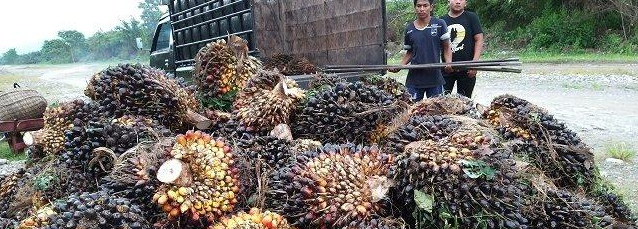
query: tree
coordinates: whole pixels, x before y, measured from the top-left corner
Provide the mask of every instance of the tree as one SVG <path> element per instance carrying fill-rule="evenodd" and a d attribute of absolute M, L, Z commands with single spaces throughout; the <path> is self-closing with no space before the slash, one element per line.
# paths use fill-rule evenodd
<path fill-rule="evenodd" d="M 0 64 L 16 64 L 19 57 L 15 48 L 11 48 L 13 49 L 10 49 L 2 55 L 1 59 Z"/>
<path fill-rule="evenodd" d="M 71 58 L 72 62 L 76 62 L 82 57 L 86 54 L 87 49 L 88 51 L 88 46 L 84 35 L 76 30 L 70 30 L 66 31 L 59 31 L 58 36 L 70 47 L 71 51 L 70 50 Z"/>
<path fill-rule="evenodd" d="M 126 58 L 130 57 L 134 55 L 138 52 L 137 50 L 136 37 L 143 37 L 144 31 L 141 22 L 133 18 L 128 21 L 122 20 L 120 25 L 115 28 L 115 31 L 119 32 L 119 39 L 121 39 L 124 46 L 120 55 L 121 57 Z"/>
<path fill-rule="evenodd" d="M 68 63 L 72 62 L 71 48 L 64 40 L 60 39 L 55 39 L 53 40 L 49 40 L 45 41 L 41 50 L 43 61 L 51 63 Z"/>
<path fill-rule="evenodd" d="M 145 48 L 151 43 L 153 34 L 157 26 L 158 22 L 162 15 L 162 12 L 159 7 L 161 0 L 145 0 L 139 3 L 138 8 L 142 9 L 141 19 L 144 30 L 141 36 L 143 40 Z"/>

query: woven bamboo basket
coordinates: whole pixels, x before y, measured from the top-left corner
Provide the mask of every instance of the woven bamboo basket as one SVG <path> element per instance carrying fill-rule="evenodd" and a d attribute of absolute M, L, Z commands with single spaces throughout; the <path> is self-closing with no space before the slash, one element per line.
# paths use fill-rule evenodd
<path fill-rule="evenodd" d="M 35 90 L 27 89 L 13 89 L 8 91 L 0 92 L 0 121 L 9 121 L 41 118 L 47 106 L 46 99 Z"/>

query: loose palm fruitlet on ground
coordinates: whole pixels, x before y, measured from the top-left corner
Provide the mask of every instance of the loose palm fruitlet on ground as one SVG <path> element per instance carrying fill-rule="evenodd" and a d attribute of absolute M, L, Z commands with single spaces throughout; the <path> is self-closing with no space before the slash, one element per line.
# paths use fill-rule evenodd
<path fill-rule="evenodd" d="M 386 176 L 388 168 L 393 164 L 393 156 L 379 152 L 378 146 L 366 147 L 357 147 L 351 144 L 343 145 L 327 145 L 315 151 L 310 151 L 297 156 L 297 161 L 288 167 L 283 168 L 272 175 L 270 187 L 266 201 L 266 205 L 286 216 L 295 225 L 305 228 L 338 228 L 347 226 L 353 223 L 357 224 L 366 220 L 373 216 L 384 214 L 386 209 L 386 195 L 391 183 Z"/>
<path fill-rule="evenodd" d="M 114 67 L 110 67 L 92 77 L 84 94 L 100 105 L 100 110 L 109 111 L 116 117 L 127 115 L 133 115 L 146 116 L 158 121 L 173 130 L 179 130 L 193 125 L 201 129 L 207 128 L 211 123 L 203 116 L 196 113 L 200 106 L 193 92 L 179 84 L 177 80 L 168 77 L 165 72 L 151 67 L 140 65 L 121 64 Z"/>
<path fill-rule="evenodd" d="M 207 134 L 197 131 L 189 131 L 184 135 L 179 135 L 171 152 L 173 159 L 164 162 L 157 172 L 157 179 L 164 183 L 153 197 L 153 201 L 157 203 L 171 218 L 176 218 L 181 215 L 185 215 L 194 220 L 204 217 L 211 221 L 233 211 L 240 190 L 237 175 L 238 171 L 234 166 L 234 156 L 230 147 L 221 139 L 213 139 Z"/>
<path fill-rule="evenodd" d="M 261 67 L 261 63 L 253 57 L 247 54 L 247 47 L 244 40 L 235 36 L 231 36 L 232 40 L 228 43 L 224 40 L 219 40 L 209 43 L 198 52 L 195 58 L 195 62 L 194 81 L 197 86 L 199 95 L 205 99 L 212 99 L 219 98 L 228 93 L 240 90 L 245 86 L 247 80 L 254 76 Z M 239 46 L 239 48 L 234 47 Z"/>
<path fill-rule="evenodd" d="M 533 150 L 525 150 L 532 163 L 543 171 L 546 176 L 558 180 L 554 183 L 560 187 L 566 187 L 573 190 L 582 189 L 588 192 L 593 190 L 598 176 L 595 169 L 593 153 L 574 132 L 568 129 L 564 123 L 560 122 L 544 110 L 522 99 L 505 94 L 494 99 L 489 109 L 484 115 L 503 135 L 506 139 L 521 138 L 532 143 L 529 147 L 533 147 Z"/>
<path fill-rule="evenodd" d="M 391 119 L 404 108 L 401 103 L 396 101 L 393 96 L 380 90 L 374 86 L 368 86 L 359 81 L 355 83 L 338 83 L 335 87 L 326 88 L 309 97 L 305 105 L 300 105 L 292 118 L 291 127 L 293 135 L 298 138 L 303 138 L 334 143 L 345 143 L 349 142 L 358 143 L 364 143 L 368 142 L 373 133 L 379 125 L 383 125 Z"/>
<path fill-rule="evenodd" d="M 294 228 L 290 226 L 285 218 L 278 214 L 268 211 L 263 212 L 257 208 L 253 208 L 247 213 L 241 212 L 230 217 L 225 217 L 220 220 L 221 222 L 215 224 L 208 227 L 210 229 L 233 229 L 237 228 L 246 229 L 290 229 Z"/>
<path fill-rule="evenodd" d="M 42 227 L 44 229 L 69 228 L 90 228 L 103 229 L 122 228 L 139 229 L 150 228 L 149 224 L 143 216 L 139 206 L 132 204 L 130 200 L 125 198 L 116 198 L 105 192 L 99 192 L 91 193 L 86 192 L 82 193 L 74 194 L 64 200 L 56 202 L 53 209 L 57 214 L 50 216 L 47 225 Z"/>

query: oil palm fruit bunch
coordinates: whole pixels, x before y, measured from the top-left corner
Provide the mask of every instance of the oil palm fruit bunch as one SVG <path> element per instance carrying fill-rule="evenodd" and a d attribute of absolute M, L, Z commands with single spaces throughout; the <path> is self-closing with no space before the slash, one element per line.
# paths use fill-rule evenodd
<path fill-rule="evenodd" d="M 276 69 L 280 72 L 281 72 L 285 71 L 288 64 L 288 63 L 292 61 L 294 57 L 290 55 L 279 53 L 276 54 L 264 60 L 264 69 L 268 70 L 272 70 Z"/>
<path fill-rule="evenodd" d="M 0 228 L 14 228 L 17 223 L 15 220 L 7 218 L 4 218 L 0 217 Z"/>
<path fill-rule="evenodd" d="M 606 213 L 611 216 L 615 218 L 618 222 L 635 227 L 638 227 L 638 218 L 633 214 L 631 210 L 623 200 L 620 196 L 608 191 L 606 191 L 596 196 L 595 198 L 599 204 L 603 206 Z"/>
<path fill-rule="evenodd" d="M 157 171 L 162 162 L 170 158 L 170 150 L 175 142 L 175 138 L 163 138 L 156 141 L 141 143 L 130 149 L 120 156 L 120 163 L 116 164 L 108 176 L 104 177 L 101 181 L 100 189 L 112 193 L 118 193 L 118 196 L 128 198 L 135 204 L 139 205 L 144 215 L 148 220 L 157 217 L 159 209 L 153 204 L 148 204 L 153 202 L 152 198 L 156 191 L 162 183 L 155 179 Z"/>
<path fill-rule="evenodd" d="M 256 136 L 263 136 L 267 135 L 267 131 L 257 131 L 252 127 L 242 125 L 236 115 L 233 115 L 230 119 L 222 121 L 216 123 L 211 127 L 212 131 L 211 135 L 217 137 L 225 137 L 230 140 L 236 141 L 240 139 L 245 139 L 252 138 Z"/>
<path fill-rule="evenodd" d="M 296 88 L 289 89 L 285 80 L 281 80 L 272 90 L 259 90 L 249 97 L 246 97 L 241 103 L 243 106 L 238 109 L 237 116 L 243 126 L 252 127 L 257 131 L 269 131 L 279 124 L 285 124 L 289 123 L 291 112 L 295 110 L 297 104 L 303 98 L 304 94 L 303 90 Z"/>
<path fill-rule="evenodd" d="M 189 131 L 184 135 L 177 136 L 176 143 L 171 151 L 172 158 L 161 165 L 157 173 L 158 180 L 165 184 L 161 186 L 153 197 L 153 201 L 157 204 L 173 219 L 183 215 L 194 220 L 206 217 L 210 222 L 233 210 L 239 194 L 239 184 L 237 180 L 238 171 L 234 164 L 235 157 L 231 151 L 231 147 L 221 139 L 213 139 L 207 134 L 197 131 Z"/>
<path fill-rule="evenodd" d="M 22 169 L 17 172 L 13 174 L 5 176 L 0 179 L 0 216 L 4 215 L 4 211 L 8 210 L 14 195 L 18 187 L 18 183 L 20 179 L 24 176 L 25 171 L 26 170 Z"/>
<path fill-rule="evenodd" d="M 115 118 L 125 115 L 131 115 L 146 116 L 158 121 L 173 130 L 178 130 L 192 125 L 202 129 L 207 128 L 211 121 L 196 113 L 199 108 L 199 104 L 189 89 L 179 84 L 177 80 L 170 77 L 163 71 L 150 67 L 141 65 L 122 64 L 105 69 L 93 76 L 84 94 L 100 105 L 101 110 L 111 112 Z"/>
<path fill-rule="evenodd" d="M 330 74 L 318 73 L 313 76 L 313 77 L 308 86 L 310 91 L 317 91 L 324 87 L 333 87 L 337 85 L 339 83 L 346 83 L 345 79 L 340 77 L 335 74 Z"/>
<path fill-rule="evenodd" d="M 47 170 L 41 172 L 37 174 L 34 181 L 36 189 L 44 199 L 51 201 L 66 197 L 72 194 L 82 192 L 92 192 L 97 191 L 98 186 L 96 182 L 96 177 L 92 174 L 84 170 L 84 168 L 68 164 L 60 159 L 57 159 L 49 163 L 52 163 Z"/>
<path fill-rule="evenodd" d="M 292 132 L 294 137 L 337 143 L 344 143 L 348 142 L 359 143 L 367 142 L 378 126 L 386 123 L 393 116 L 401 110 L 401 106 L 396 104 L 394 98 L 390 95 L 373 86 L 368 86 L 359 81 L 355 83 L 339 83 L 335 86 L 330 88 L 326 88 L 309 97 L 304 105 L 299 106 L 292 120 L 291 126 Z"/>
<path fill-rule="evenodd" d="M 436 141 L 430 140 L 411 143 L 405 147 L 405 153 L 397 157 L 396 166 L 392 167 L 390 174 L 397 183 L 394 198 L 405 219 L 412 225 L 416 224 L 417 228 L 442 228 L 447 224 L 456 227 L 474 226 L 479 225 L 485 228 L 522 228 L 529 222 L 520 211 L 522 205 L 523 189 L 515 184 L 516 175 L 512 164 L 497 165 L 486 163 L 471 145 L 455 144 L 445 139 Z M 419 195 L 424 199 L 431 199 L 431 210 L 424 216 L 420 214 L 409 215 L 413 212 L 423 212 L 428 206 L 422 207 L 423 202 L 419 203 Z M 484 139 L 477 139 L 476 145 L 482 144 Z"/>
<path fill-rule="evenodd" d="M 594 163 L 592 151 L 581 140 L 576 133 L 567 128 L 565 124 L 559 121 L 542 109 L 522 99 L 507 94 L 494 99 L 489 109 L 484 116 L 491 120 L 497 120 L 501 128 L 505 125 L 505 131 L 500 130 L 505 138 L 511 138 L 513 132 L 515 136 L 521 136 L 532 144 L 524 146 L 526 153 L 533 153 L 527 155 L 533 164 L 543 170 L 546 176 L 558 180 L 554 183 L 560 187 L 567 187 L 573 190 L 582 189 L 588 192 L 593 190 L 598 177 Z M 512 123 L 521 130 L 513 129 L 506 125 Z M 530 139 L 525 138 L 529 133 Z"/>
<path fill-rule="evenodd" d="M 408 228 L 403 221 L 389 217 L 370 217 L 372 218 L 362 221 L 353 221 L 348 225 L 342 228 L 347 229 L 387 229 Z"/>
<path fill-rule="evenodd" d="M 74 194 L 64 200 L 54 203 L 53 209 L 57 214 L 50 216 L 48 225 L 41 227 L 45 229 L 66 228 L 98 228 L 102 229 L 113 228 L 126 228 L 137 229 L 150 228 L 148 223 L 143 216 L 139 206 L 132 204 L 130 200 L 125 198 L 116 198 L 105 192 L 96 192 L 92 193 L 86 192 Z"/>
<path fill-rule="evenodd" d="M 168 130 L 149 118 L 137 116 L 124 116 L 114 119 L 104 119 L 96 122 L 92 121 L 83 126 L 75 126 L 64 134 L 66 141 L 65 145 L 66 151 L 61 155 L 62 160 L 71 165 L 89 170 L 99 177 L 106 175 L 104 172 L 110 171 L 115 158 L 142 141 L 155 139 L 170 134 Z M 102 147 L 111 151 L 97 151 Z"/>
<path fill-rule="evenodd" d="M 278 169 L 290 163 L 295 159 L 295 155 L 288 150 L 294 144 L 290 141 L 270 136 L 258 136 L 254 138 L 241 139 L 238 145 L 243 150 L 242 154 L 243 156 L 251 159 L 251 161 L 256 162 L 257 160 L 261 161 L 263 165 L 272 169 Z"/>
<path fill-rule="evenodd" d="M 56 214 L 52 207 L 48 206 L 37 210 L 35 214 L 21 221 L 18 227 L 19 229 L 36 228 L 44 226 L 48 221 L 49 217 L 51 217 L 55 214 Z"/>
<path fill-rule="evenodd" d="M 374 216 L 384 214 L 387 206 L 386 195 L 391 182 L 386 177 L 387 171 L 393 162 L 393 157 L 380 152 L 376 146 L 368 147 L 357 147 L 351 144 L 343 145 L 327 145 L 315 151 L 309 151 L 297 156 L 297 161 L 290 166 L 283 168 L 272 175 L 270 189 L 267 195 L 266 204 L 285 215 L 294 224 L 303 228 L 341 228 L 349 225 L 354 221 L 364 221 Z"/>
<path fill-rule="evenodd" d="M 51 155 L 56 155 L 64 150 L 64 132 L 73 127 L 75 117 L 78 112 L 84 106 L 84 102 L 81 100 L 74 100 L 74 101 L 63 103 L 56 107 L 48 107 L 44 114 L 44 127 L 40 130 L 26 133 L 24 139 L 26 144 L 29 145 L 41 146 L 46 154 Z"/>
<path fill-rule="evenodd" d="M 287 63 L 285 69 L 282 69 L 282 73 L 285 75 L 291 76 L 296 75 L 313 74 L 317 73 L 319 69 L 314 65 L 306 58 L 300 57 L 296 57 L 291 60 L 291 61 Z"/>
<path fill-rule="evenodd" d="M 473 118 L 478 118 L 479 114 L 472 100 L 464 96 L 456 94 L 450 94 L 426 99 L 415 104 L 412 109 L 413 114 L 426 115 L 460 115 L 467 116 Z"/>
<path fill-rule="evenodd" d="M 569 192 L 565 190 L 546 190 L 532 205 L 528 213 L 530 220 L 529 226 L 533 228 L 618 228 L 616 227 L 610 227 L 614 222 L 613 218 L 605 215 L 604 209 L 595 203 L 585 198 Z"/>
<path fill-rule="evenodd" d="M 249 212 L 241 212 L 230 217 L 225 217 L 220 220 L 221 222 L 215 224 L 208 227 L 210 229 L 233 229 L 237 228 L 248 229 L 292 229 L 293 227 L 289 225 L 286 219 L 282 216 L 276 213 L 268 211 L 263 212 L 257 208 L 251 208 Z"/>
<path fill-rule="evenodd" d="M 247 80 L 256 74 L 261 65 L 259 61 L 247 54 L 247 47 L 241 38 L 235 36 L 231 36 L 231 41 L 219 40 L 209 43 L 198 52 L 195 58 L 196 59 L 194 80 L 197 86 L 199 95 L 206 99 L 210 99 L 221 98 L 223 95 L 241 90 L 245 85 Z M 241 46 L 238 48 L 234 47 Z"/>
<path fill-rule="evenodd" d="M 388 151 L 391 152 L 402 153 L 406 145 L 413 142 L 425 140 L 438 140 L 446 138 L 456 131 L 462 126 L 462 122 L 452 118 L 455 116 L 442 116 L 436 115 L 432 116 L 424 115 L 407 116 L 407 121 L 396 121 L 397 124 L 385 130 L 384 136 L 381 140 L 382 145 L 389 149 Z"/>
<path fill-rule="evenodd" d="M 245 87 L 239 92 L 235 101 L 234 102 L 234 109 L 238 109 L 244 107 L 250 98 L 255 96 L 259 92 L 263 90 L 272 90 L 276 87 L 278 83 L 285 79 L 285 76 L 276 70 L 268 71 L 270 70 L 260 70 L 256 75 L 248 80 Z M 293 88 L 297 87 L 296 82 L 292 80 L 287 80 L 286 83 L 289 88 Z"/>
<path fill-rule="evenodd" d="M 370 76 L 361 77 L 361 81 L 365 83 L 365 84 L 377 86 L 380 89 L 394 96 L 396 100 L 401 101 L 407 102 L 411 102 L 411 97 L 407 90 L 407 88 L 401 83 L 392 78 L 375 75 L 368 75 Z"/>

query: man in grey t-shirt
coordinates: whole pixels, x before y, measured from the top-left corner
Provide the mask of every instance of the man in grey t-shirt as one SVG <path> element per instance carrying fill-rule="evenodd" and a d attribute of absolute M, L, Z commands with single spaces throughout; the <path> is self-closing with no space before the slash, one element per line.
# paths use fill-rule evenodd
<path fill-rule="evenodd" d="M 441 51 L 443 51 L 444 62 L 449 63 L 452 61 L 452 53 L 450 48 L 449 33 L 445 21 L 431 16 L 431 12 L 433 9 L 434 0 L 414 0 L 414 5 L 417 18 L 414 22 L 407 25 L 404 42 L 404 48 L 406 52 L 403 57 L 401 63 L 402 65 L 411 64 L 419 64 L 440 63 L 441 59 Z M 424 93 L 428 98 L 442 94 L 445 82 L 440 69 L 410 69 L 406 81 L 406 86 L 414 102 L 424 99 Z M 445 69 L 447 73 L 453 70 L 448 66 Z M 398 72 L 398 70 L 391 70 L 391 72 Z"/>

